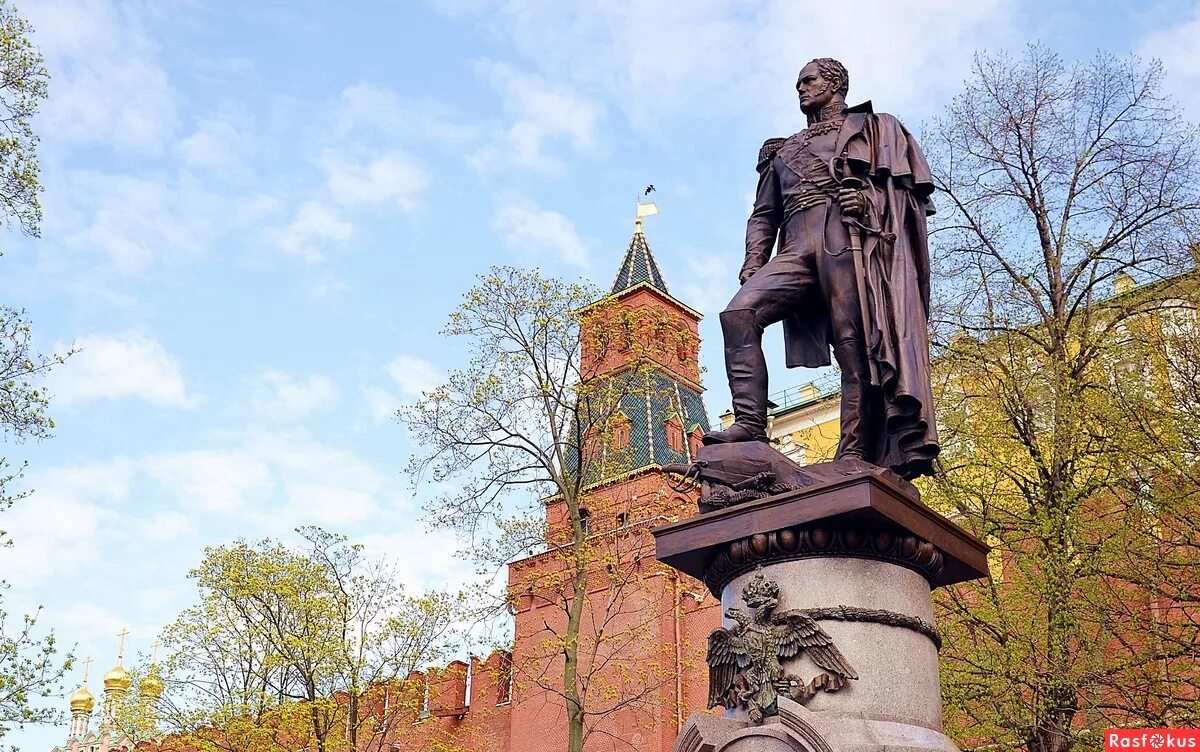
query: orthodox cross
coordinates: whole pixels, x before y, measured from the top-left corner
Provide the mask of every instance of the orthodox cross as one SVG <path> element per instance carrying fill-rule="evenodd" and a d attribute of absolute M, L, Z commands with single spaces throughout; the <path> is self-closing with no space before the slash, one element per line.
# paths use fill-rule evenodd
<path fill-rule="evenodd" d="M 119 640 L 118 663 L 123 661 L 125 638 L 131 632 L 125 627 L 118 633 Z"/>
<path fill-rule="evenodd" d="M 83 685 L 86 687 L 90 670 L 90 666 L 94 660 L 89 656 L 83 661 L 84 666 L 84 670 Z"/>

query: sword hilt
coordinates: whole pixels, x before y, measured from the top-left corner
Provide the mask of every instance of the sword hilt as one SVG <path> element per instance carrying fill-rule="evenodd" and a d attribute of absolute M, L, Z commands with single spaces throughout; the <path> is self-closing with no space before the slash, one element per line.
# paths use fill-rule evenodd
<path fill-rule="evenodd" d="M 844 215 L 842 219 L 843 223 L 848 225 L 852 240 L 856 246 L 861 245 L 861 237 L 860 228 L 856 226 L 855 217 Z M 840 182 L 840 187 L 844 189 L 859 190 L 861 191 L 866 185 L 862 179 L 852 176 L 846 176 Z"/>

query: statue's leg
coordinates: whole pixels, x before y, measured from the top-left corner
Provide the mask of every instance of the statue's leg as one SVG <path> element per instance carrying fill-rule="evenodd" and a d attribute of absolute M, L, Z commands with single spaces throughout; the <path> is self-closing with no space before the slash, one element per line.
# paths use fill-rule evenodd
<path fill-rule="evenodd" d="M 853 264 L 851 255 L 847 253 L 840 256 L 827 258 L 824 270 L 834 347 L 834 356 L 841 372 L 840 437 L 835 459 L 855 458 L 873 463 L 878 459 L 878 448 L 881 444 L 882 433 L 880 396 L 877 388 L 870 384 L 868 356 Z"/>
<path fill-rule="evenodd" d="M 855 458 L 873 462 L 875 457 L 873 448 L 878 442 L 878 430 L 876 416 L 876 400 L 871 388 L 865 349 L 861 339 L 840 342 L 834 345 L 834 355 L 841 371 L 840 438 L 835 459 Z"/>
<path fill-rule="evenodd" d="M 816 278 L 810 260 L 794 252 L 776 256 L 747 281 L 720 315 L 725 351 L 726 370 L 730 388 L 735 421 L 727 430 L 706 433 L 702 439 L 705 444 L 728 443 L 748 441 L 766 441 L 768 376 L 766 360 L 762 350 L 762 335 L 765 327 L 783 319 L 793 307 L 816 289 Z"/>
<path fill-rule="evenodd" d="M 749 441 L 767 441 L 766 424 L 767 420 L 766 411 L 768 379 L 767 366 L 761 346 L 762 329 L 756 323 L 754 311 L 749 309 L 727 309 L 719 315 L 724 340 L 726 369 L 735 419 L 734 424 L 724 431 L 711 432 L 704 435 L 703 442 L 707 444 Z"/>

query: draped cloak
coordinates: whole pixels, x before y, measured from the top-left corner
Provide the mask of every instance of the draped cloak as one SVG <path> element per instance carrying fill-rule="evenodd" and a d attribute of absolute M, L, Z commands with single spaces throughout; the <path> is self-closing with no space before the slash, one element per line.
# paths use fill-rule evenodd
<path fill-rule="evenodd" d="M 939 450 L 929 373 L 929 260 L 926 215 L 934 212 L 930 198 L 934 189 L 930 168 L 916 141 L 894 116 L 871 112 L 869 102 L 850 109 L 837 137 L 833 170 L 839 179 L 851 175 L 865 180 L 868 211 L 863 223 L 878 231 L 861 233 L 871 329 L 866 335 L 868 356 L 877 366 L 884 407 L 884 434 L 874 463 L 909 478 L 932 473 L 932 463 Z M 785 355 L 788 368 L 829 366 L 832 335 L 827 306 L 812 304 L 784 319 Z M 827 221 L 839 221 L 840 212 L 830 210 Z"/>

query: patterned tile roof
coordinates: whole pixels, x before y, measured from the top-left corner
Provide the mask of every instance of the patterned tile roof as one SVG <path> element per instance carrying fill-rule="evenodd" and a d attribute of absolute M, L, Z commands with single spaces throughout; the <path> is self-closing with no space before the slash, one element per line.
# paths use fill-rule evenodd
<path fill-rule="evenodd" d="M 710 425 L 701 394 L 664 372 L 656 372 L 651 378 L 651 384 L 647 387 L 631 385 L 627 393 L 622 396 L 620 413 L 629 421 L 628 445 L 609 461 L 594 463 L 589 469 L 595 477 L 587 478 L 587 484 L 603 482 L 645 467 L 691 462 L 690 449 L 687 438 L 698 426 L 700 431 L 707 431 Z M 672 448 L 668 430 L 682 430 L 683 434 L 676 442 L 683 450 L 679 451 Z M 579 458 L 573 454 L 567 458 L 573 474 L 579 471 Z M 673 416 L 680 429 L 670 424 Z M 609 452 L 607 445 L 602 451 Z"/>
<path fill-rule="evenodd" d="M 617 293 L 643 283 L 656 288 L 662 292 L 669 294 L 665 280 L 653 255 L 639 223 L 633 235 L 611 290 L 612 293 Z"/>

